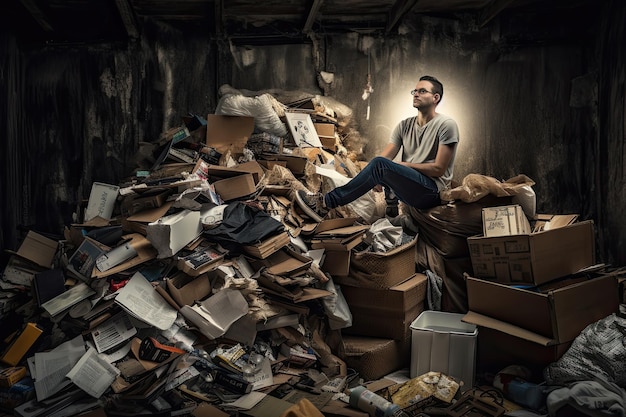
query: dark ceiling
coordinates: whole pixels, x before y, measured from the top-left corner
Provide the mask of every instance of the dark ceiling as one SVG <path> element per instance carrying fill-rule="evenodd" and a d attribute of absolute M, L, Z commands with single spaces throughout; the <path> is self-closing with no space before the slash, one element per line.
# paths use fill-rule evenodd
<path fill-rule="evenodd" d="M 486 25 L 499 15 L 509 13 L 522 13 L 531 11 L 556 18 L 581 6 L 592 4 L 590 0 L 261 0 L 8 0 L 2 0 L 0 7 L 3 30 L 16 34 L 21 41 L 50 44 L 108 42 L 124 41 L 139 38 L 146 21 L 159 21 L 185 32 L 209 36 L 215 39 L 227 39 L 239 43 L 253 43 L 302 42 L 312 33 L 328 34 L 353 32 L 389 35 L 395 33 L 404 19 L 421 15 L 458 19 L 467 14 L 473 15 L 478 26 Z"/>

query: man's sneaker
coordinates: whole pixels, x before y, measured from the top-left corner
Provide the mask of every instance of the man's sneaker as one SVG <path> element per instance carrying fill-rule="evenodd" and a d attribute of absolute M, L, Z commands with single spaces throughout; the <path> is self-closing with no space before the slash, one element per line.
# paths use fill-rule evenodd
<path fill-rule="evenodd" d="M 300 208 L 310 217 L 317 222 L 321 222 L 322 220 L 328 212 L 328 209 L 325 208 L 323 202 L 323 195 L 320 193 L 310 194 L 303 190 L 296 191 L 296 200 Z"/>

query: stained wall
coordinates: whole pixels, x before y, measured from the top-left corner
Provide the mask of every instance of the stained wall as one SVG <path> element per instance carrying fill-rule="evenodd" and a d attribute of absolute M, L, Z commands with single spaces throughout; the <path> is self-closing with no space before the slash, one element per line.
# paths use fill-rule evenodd
<path fill-rule="evenodd" d="M 626 261 L 622 243 L 626 222 L 621 213 L 625 205 L 624 187 L 625 69 L 624 54 L 626 3 L 606 0 L 583 16 L 575 15 L 550 20 L 542 16 L 504 14 L 482 27 L 475 15 L 462 15 L 455 19 L 408 16 L 396 35 L 348 34 L 315 34 L 306 44 L 265 46 L 235 45 L 187 33 L 153 22 L 143 22 L 141 39 L 127 43 L 76 45 L 27 45 L 10 33 L 1 33 L 0 114 L 2 172 L 0 191 L 2 197 L 0 239 L 3 249 L 15 249 L 28 228 L 58 237 L 86 199 L 93 181 L 120 183 L 138 166 L 150 166 L 150 145 L 164 130 L 181 124 L 181 117 L 191 113 L 202 115 L 214 112 L 219 99 L 219 88 L 225 84 L 252 94 L 267 91 L 283 96 L 322 95 L 349 109 L 358 137 L 350 143 L 366 159 L 381 149 L 394 125 L 402 118 L 414 114 L 409 93 L 420 75 L 434 75 L 444 83 L 445 91 L 439 111 L 453 116 L 459 123 L 461 134 L 454 179 L 461 181 L 468 173 L 478 173 L 504 180 L 521 173 L 534 180 L 539 213 L 579 213 L 583 219 L 594 219 L 598 233 L 598 261 L 621 265 Z M 362 96 L 369 77 L 373 90 L 368 98 Z M 320 78 L 321 71 L 333 75 L 332 83 Z"/>

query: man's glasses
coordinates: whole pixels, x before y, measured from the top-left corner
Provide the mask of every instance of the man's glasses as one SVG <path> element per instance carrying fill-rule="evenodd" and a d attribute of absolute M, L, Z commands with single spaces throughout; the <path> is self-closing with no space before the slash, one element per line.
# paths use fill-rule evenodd
<path fill-rule="evenodd" d="M 434 94 L 434 92 L 428 90 L 421 88 L 423 89 L 414 89 L 411 91 L 411 95 L 414 96 L 416 93 L 420 95 L 423 95 L 427 93 Z"/>

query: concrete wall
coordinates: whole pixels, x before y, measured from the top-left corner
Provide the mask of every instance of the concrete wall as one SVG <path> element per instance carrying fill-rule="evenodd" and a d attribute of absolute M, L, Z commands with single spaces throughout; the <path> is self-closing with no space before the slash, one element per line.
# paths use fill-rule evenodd
<path fill-rule="evenodd" d="M 316 94 L 328 97 L 351 110 L 354 126 L 360 135 L 352 144 L 365 159 L 380 151 L 394 125 L 402 118 L 414 114 L 409 93 L 421 75 L 434 75 L 442 81 L 446 90 L 439 110 L 456 118 L 462 131 L 454 177 L 459 181 L 468 173 L 478 173 L 504 180 L 521 173 L 534 180 L 539 213 L 580 213 L 582 219 L 594 219 L 598 230 L 598 261 L 621 264 L 626 260 L 622 245 L 626 222 L 621 215 L 624 205 L 624 99 L 625 67 L 623 46 L 626 3 L 606 0 L 588 15 L 549 20 L 541 16 L 503 15 L 481 28 L 474 15 L 462 16 L 455 20 L 409 16 L 396 35 L 387 37 L 365 34 L 317 36 L 305 45 L 238 46 L 186 34 L 152 22 L 144 22 L 142 40 L 124 45 L 46 46 L 23 45 L 8 32 L 0 36 L 5 56 L 1 68 L 0 128 L 5 134 L 0 146 L 3 162 L 0 189 L 3 201 L 0 241 L 3 249 L 16 249 L 26 227 L 55 235 L 60 234 L 95 181 L 121 183 L 139 163 L 135 157 L 145 143 L 156 140 L 164 130 L 181 124 L 181 117 L 191 112 L 202 116 L 214 111 L 219 99 L 218 88 L 224 84 L 250 92 L 267 91 L 297 97 Z M 369 76 L 374 90 L 366 101 L 361 98 Z M 333 83 L 326 83 L 319 77 L 320 70 L 334 74 Z"/>

